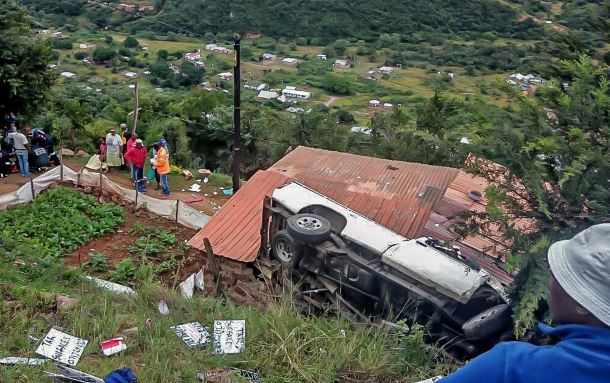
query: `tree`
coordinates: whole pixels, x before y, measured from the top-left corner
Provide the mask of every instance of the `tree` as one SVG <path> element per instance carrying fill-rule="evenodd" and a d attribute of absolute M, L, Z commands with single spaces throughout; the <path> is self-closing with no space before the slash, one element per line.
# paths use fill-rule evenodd
<path fill-rule="evenodd" d="M 157 51 L 157 59 L 160 60 L 164 60 L 164 61 L 168 59 L 168 51 L 164 49 L 161 49 Z"/>
<path fill-rule="evenodd" d="M 83 51 L 79 51 L 74 53 L 74 58 L 77 60 L 81 60 L 87 57 L 88 57 L 88 53 Z"/>
<path fill-rule="evenodd" d="M 108 44 L 112 44 L 113 42 L 113 37 L 111 35 L 107 35 L 104 37 L 104 41 Z"/>
<path fill-rule="evenodd" d="M 342 56 L 345 54 L 346 50 L 349 45 L 349 41 L 348 41 L 344 39 L 339 39 L 334 43 L 334 47 L 337 54 L 341 56 Z"/>
<path fill-rule="evenodd" d="M 137 39 L 132 36 L 128 36 L 123 42 L 124 47 L 129 48 L 135 48 L 139 47 L 139 43 Z"/>
<path fill-rule="evenodd" d="M 43 103 L 44 98 L 55 80 L 55 73 L 47 67 L 51 59 L 51 48 L 46 42 L 36 36 L 29 26 L 33 24 L 25 10 L 13 0 L 0 2 L 0 54 L 0 116 L 9 111 L 29 115 L 33 115 Z"/>
<path fill-rule="evenodd" d="M 97 47 L 94 51 L 92 55 L 92 59 L 96 62 L 99 63 L 103 63 L 109 61 L 115 57 L 116 57 L 117 53 L 113 48 L 109 47 Z"/>
<path fill-rule="evenodd" d="M 467 214 L 465 222 L 455 228 L 463 236 L 474 232 L 501 241 L 506 248 L 508 265 L 519 272 L 511 289 L 516 333 L 520 335 L 533 324 L 540 301 L 546 297 L 548 268 L 546 258 L 549 245 L 558 240 L 566 239 L 593 224 L 610 221 L 610 190 L 607 183 L 610 178 L 610 117 L 607 112 L 610 104 L 609 85 L 603 68 L 596 67 L 589 57 L 582 56 L 577 61 L 563 61 L 563 74 L 572 81 L 570 87 L 565 93 L 556 85 L 540 88 L 540 98 L 519 97 L 518 113 L 503 111 L 497 113 L 494 122 L 480 132 L 483 145 L 471 147 L 477 159 L 470 164 L 472 171 L 486 178 L 490 184 L 486 191 L 488 204 L 485 212 Z"/>

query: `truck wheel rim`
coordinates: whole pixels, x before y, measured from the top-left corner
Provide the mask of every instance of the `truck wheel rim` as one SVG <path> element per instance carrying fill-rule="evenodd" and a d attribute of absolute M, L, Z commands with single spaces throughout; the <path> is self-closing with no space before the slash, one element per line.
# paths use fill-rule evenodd
<path fill-rule="evenodd" d="M 279 240 L 276 245 L 276 252 L 281 261 L 288 263 L 292 261 L 293 257 L 293 251 L 292 247 L 287 241 L 283 240 Z"/>
<path fill-rule="evenodd" d="M 320 220 L 316 218 L 312 217 L 309 217 L 305 216 L 307 217 L 302 217 L 298 218 L 296 222 L 298 226 L 306 230 L 316 230 L 321 228 L 322 224 Z"/>

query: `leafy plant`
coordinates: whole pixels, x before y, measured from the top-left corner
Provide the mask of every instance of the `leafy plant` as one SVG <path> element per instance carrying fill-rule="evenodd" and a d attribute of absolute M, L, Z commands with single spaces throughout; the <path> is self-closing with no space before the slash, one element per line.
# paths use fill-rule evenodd
<path fill-rule="evenodd" d="M 133 279 L 136 273 L 136 269 L 131 259 L 124 259 L 115 265 L 115 270 L 110 273 L 110 276 L 113 281 L 121 283 L 127 282 Z"/>
<path fill-rule="evenodd" d="M 90 259 L 89 260 L 88 265 L 92 270 L 100 272 L 105 271 L 107 270 L 108 266 L 107 256 L 104 253 L 100 252 L 91 252 L 89 255 Z"/>

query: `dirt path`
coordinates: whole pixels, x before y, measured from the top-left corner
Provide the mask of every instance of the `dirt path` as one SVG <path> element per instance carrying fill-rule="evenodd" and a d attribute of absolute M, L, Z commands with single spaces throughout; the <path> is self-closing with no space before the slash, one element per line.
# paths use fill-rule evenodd
<path fill-rule="evenodd" d="M 330 107 L 335 101 L 340 99 L 342 97 L 333 96 L 329 96 L 329 98 L 324 104 L 326 107 Z"/>

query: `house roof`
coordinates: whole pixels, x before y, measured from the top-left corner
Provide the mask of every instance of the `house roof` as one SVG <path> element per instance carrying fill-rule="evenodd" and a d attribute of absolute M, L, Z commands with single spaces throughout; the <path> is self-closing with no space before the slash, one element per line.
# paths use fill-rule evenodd
<path fill-rule="evenodd" d="M 228 201 L 221 208 L 213 217 L 187 244 L 204 251 L 204 239 L 208 238 L 215 254 L 239 261 L 250 262 L 254 261 L 258 255 L 258 250 L 260 246 L 260 232 L 264 197 L 271 195 L 274 189 L 288 182 L 288 178 L 276 173 L 268 171 L 258 171 L 249 181 L 245 183 L 233 197 Z"/>
<path fill-rule="evenodd" d="M 509 283 L 512 278 L 499 266 L 500 262 L 482 254 L 503 255 L 501 242 L 480 236 L 474 236 L 458 241 L 455 234 L 449 231 L 450 217 L 459 212 L 471 209 L 480 211 L 486 209 L 486 199 L 476 202 L 470 199 L 467 194 L 472 190 L 484 191 L 488 184 L 484 178 L 471 175 L 459 169 L 382 159 L 300 146 L 291 152 L 266 171 L 259 171 L 233 196 L 202 230 L 192 238 L 189 244 L 203 250 L 203 238 L 209 238 L 216 254 L 240 261 L 251 262 L 256 259 L 260 245 L 260 230 L 263 198 L 271 195 L 274 189 L 291 181 L 297 181 L 339 203 L 407 238 L 425 236 L 452 241 L 461 246 L 463 256 L 476 260 L 487 271 L 503 283 Z"/>
<path fill-rule="evenodd" d="M 447 187 L 457 174 L 458 170 L 451 168 L 389 160 L 311 148 L 300 146 L 272 166 L 269 170 L 297 181 L 408 238 L 414 238 L 424 226 L 434 205 L 439 201 Z"/>

